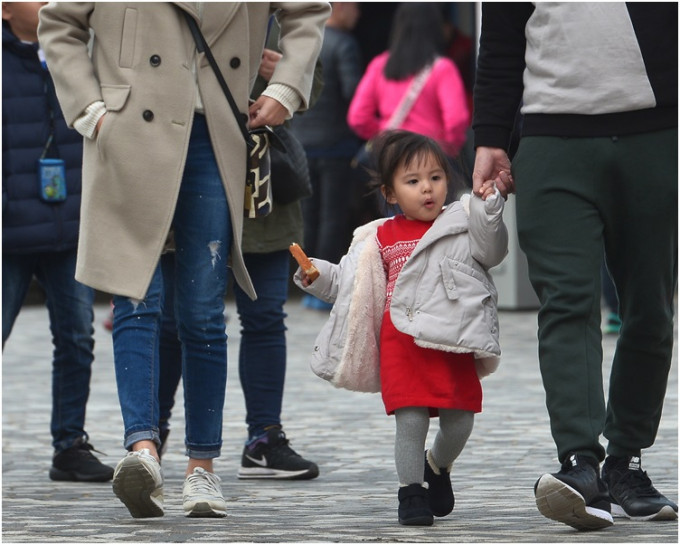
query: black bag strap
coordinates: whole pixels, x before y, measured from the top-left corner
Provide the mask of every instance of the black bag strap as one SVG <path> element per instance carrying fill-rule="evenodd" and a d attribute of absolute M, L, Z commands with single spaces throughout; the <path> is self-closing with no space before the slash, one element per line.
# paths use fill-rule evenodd
<path fill-rule="evenodd" d="M 219 83 L 236 118 L 240 129 L 245 140 L 248 145 L 252 145 L 252 140 L 249 134 L 248 129 L 242 115 L 237 106 L 227 84 L 207 43 L 198 25 L 193 17 L 187 11 L 181 10 L 188 24 L 196 44 L 197 52 L 205 54 L 216 76 Z"/>

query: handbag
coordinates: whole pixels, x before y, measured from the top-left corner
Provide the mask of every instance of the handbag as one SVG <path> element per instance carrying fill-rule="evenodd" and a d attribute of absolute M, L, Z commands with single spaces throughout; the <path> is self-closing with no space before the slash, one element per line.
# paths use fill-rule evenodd
<path fill-rule="evenodd" d="M 436 62 L 436 58 L 433 63 L 429 64 L 422 69 L 414 78 L 406 93 L 393 113 L 384 130 L 389 130 L 396 129 L 401 126 L 426 83 L 433 68 Z M 362 167 L 363 169 L 370 170 L 374 168 L 373 164 L 372 153 L 373 139 L 370 139 L 362 145 L 353 158 L 351 164 L 353 168 L 357 168 Z"/>
<path fill-rule="evenodd" d="M 302 144 L 288 127 L 280 124 L 272 129 L 278 140 L 280 147 L 272 146 L 270 150 L 272 187 L 274 202 L 285 205 L 311 196 L 313 192 L 306 153 Z"/>
<path fill-rule="evenodd" d="M 236 119 L 247 146 L 247 162 L 244 203 L 244 216 L 248 218 L 264 217 L 271 212 L 273 205 L 270 150 L 272 146 L 278 145 L 275 134 L 270 127 L 261 127 L 249 131 L 224 78 L 196 22 L 189 13 L 182 11 L 186 19 L 195 41 L 198 52 L 205 54 L 226 97 Z"/>

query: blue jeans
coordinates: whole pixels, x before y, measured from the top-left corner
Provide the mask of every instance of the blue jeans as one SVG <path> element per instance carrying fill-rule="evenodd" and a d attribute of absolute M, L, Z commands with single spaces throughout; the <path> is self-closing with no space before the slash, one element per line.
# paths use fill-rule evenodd
<path fill-rule="evenodd" d="M 219 456 L 222 443 L 222 420 L 227 374 L 227 339 L 224 322 L 224 300 L 227 284 L 227 266 L 232 240 L 229 208 L 203 116 L 197 115 L 193 125 L 185 169 L 173 222 L 176 251 L 174 267 L 174 308 L 181 347 L 185 402 L 186 434 L 186 455 L 195 459 L 211 459 Z M 144 300 L 139 301 L 120 296 L 114 296 L 113 341 L 117 383 L 125 430 L 124 447 L 129 449 L 140 440 L 152 440 L 159 444 L 159 353 L 161 324 L 164 302 L 164 281 L 161 262 L 159 262 Z"/>
<path fill-rule="evenodd" d="M 52 407 L 51 426 L 52 444 L 57 452 L 72 446 L 75 440 L 86 436 L 84 426 L 91 374 L 91 366 L 94 359 L 93 318 L 93 306 L 94 290 L 76 281 L 74 277 L 76 258 L 76 249 L 70 251 L 49 253 L 19 255 L 3 254 L 2 265 L 2 337 L 3 347 L 11 332 L 14 323 L 30 286 L 31 280 L 34 274 L 46 294 L 52 340 L 54 347 L 52 367 Z"/>
<path fill-rule="evenodd" d="M 323 157 L 308 157 L 308 162 L 314 195 L 301 201 L 304 216 L 305 250 L 309 255 L 335 263 L 345 254 L 350 243 L 353 226 L 350 217 L 353 196 L 352 179 L 353 174 L 350 163 L 351 158 Z"/>
<path fill-rule="evenodd" d="M 244 255 L 246 265 L 258 296 L 254 302 L 234 283 L 234 291 L 241 324 L 241 340 L 239 352 L 239 373 L 246 404 L 246 420 L 249 438 L 263 434 L 266 427 L 281 424 L 281 413 L 286 367 L 285 315 L 283 308 L 287 298 L 290 257 L 287 249 L 263 254 L 248 253 Z M 161 340 L 160 412 L 160 429 L 168 429 L 168 422 L 174 402 L 174 396 L 180 377 L 179 366 L 179 347 L 174 317 L 167 311 L 163 317 Z M 172 268 L 170 263 L 163 262 L 165 267 Z M 163 260 L 172 259 L 168 254 Z"/>

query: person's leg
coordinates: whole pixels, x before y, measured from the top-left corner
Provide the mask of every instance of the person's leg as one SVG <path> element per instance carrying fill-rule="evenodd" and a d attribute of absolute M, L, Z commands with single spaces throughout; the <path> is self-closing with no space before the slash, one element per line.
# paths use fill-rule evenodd
<path fill-rule="evenodd" d="M 424 479 L 424 461 L 423 454 L 430 421 L 429 410 L 425 407 L 407 407 L 395 410 L 396 431 L 395 438 L 395 463 L 400 486 L 398 495 L 399 501 L 399 523 L 406 525 L 432 525 L 433 517 L 429 504 L 427 490 L 423 487 Z"/>
<path fill-rule="evenodd" d="M 615 143 L 618 172 L 616 181 L 617 205 L 608 210 L 605 234 L 608 263 L 619 292 L 622 325 L 611 372 L 607 413 L 604 435 L 609 441 L 602 475 L 609 488 L 613 515 L 642 520 L 664 520 L 677 518 L 677 505 L 658 492 L 641 466 L 641 451 L 654 443 L 662 413 L 674 341 L 673 323 L 675 290 L 677 286 L 677 179 L 677 129 L 628 137 L 620 137 Z"/>
<path fill-rule="evenodd" d="M 27 255 L 3 254 L 2 261 L 2 347 L 4 348 L 5 343 L 9 337 L 15 321 L 21 309 L 22 305 L 30 286 L 34 271 L 37 265 L 37 257 L 31 254 Z"/>
<path fill-rule="evenodd" d="M 662 412 L 674 340 L 673 327 L 674 297 L 677 284 L 678 172 L 677 130 L 621 138 L 616 141 L 618 170 L 616 184 L 617 206 L 611 206 L 605 234 L 608 264 L 619 293 L 622 326 L 612 367 L 607 418 L 604 434 L 609 441 L 607 452 L 617 456 L 639 455 L 641 450 L 653 445 Z"/>
<path fill-rule="evenodd" d="M 604 255 L 602 202 L 614 197 L 607 190 L 611 181 L 609 138 L 577 138 L 531 137 L 522 139 L 513 163 L 513 172 L 517 186 L 517 223 L 520 246 L 527 255 L 530 281 L 540 300 L 539 321 L 539 359 L 552 433 L 562 467 L 559 473 L 541 475 L 535 486 L 536 504 L 542 515 L 581 530 L 596 530 L 613 524 L 606 487 L 600 478 L 599 463 L 604 457 L 604 450 L 598 441 L 604 427 L 605 413 L 602 372 L 601 292 L 600 270 Z"/>
<path fill-rule="evenodd" d="M 425 481 L 428 482 L 429 504 L 434 515 L 440 517 L 446 516 L 453 510 L 455 501 L 450 478 L 451 467 L 454 461 L 462 451 L 471 433 L 474 422 L 474 413 L 469 411 L 446 409 L 439 409 L 439 423 L 440 427 L 435 438 L 432 448 L 425 453 Z"/>
<path fill-rule="evenodd" d="M 184 398 L 186 433 L 186 453 L 189 458 L 183 492 L 183 506 L 186 515 L 194 517 L 220 517 L 226 515 L 226 504 L 222 495 L 219 477 L 213 474 L 213 459 L 219 456 L 222 444 L 222 428 L 227 372 L 227 338 L 224 320 L 224 301 L 227 285 L 227 270 L 232 242 L 230 211 L 204 117 L 196 115 L 173 224 L 176 250 L 175 261 L 175 304 L 178 332 L 182 346 Z"/>
<path fill-rule="evenodd" d="M 103 464 L 92 454 L 93 447 L 89 443 L 89 438 L 84 428 L 87 402 L 89 397 L 92 362 L 94 358 L 94 345 L 93 310 L 94 290 L 75 280 L 76 250 L 42 254 L 36 272 L 36 277 L 46 293 L 52 339 L 54 347 L 52 373 L 52 406 L 51 429 L 55 451 L 49 475 L 52 480 L 101 482 L 110 480 L 114 472 L 113 468 Z"/>
<path fill-rule="evenodd" d="M 245 254 L 245 263 L 258 296 L 257 300 L 253 301 L 236 285 L 234 290 L 241 327 L 241 338 L 239 352 L 239 376 L 245 399 L 246 409 L 246 418 L 249 439 L 264 434 L 265 428 L 281 424 L 281 413 L 286 367 L 286 332 L 284 307 L 287 297 L 289 279 L 290 255 L 287 250 L 259 254 Z"/>
<path fill-rule="evenodd" d="M 157 449 L 160 444 L 158 429 L 159 336 L 163 291 L 163 282 L 160 263 L 155 271 L 144 299 L 138 300 L 123 296 L 114 295 L 114 313 L 112 337 L 113 341 L 114 361 L 119 398 L 125 431 L 124 446 L 127 450 L 134 451 L 144 448 L 149 449 L 152 456 L 157 457 Z"/>
<path fill-rule="evenodd" d="M 517 223 L 520 246 L 527 255 L 530 280 L 541 304 L 538 316 L 539 359 L 552 433 L 562 463 L 571 452 L 587 455 L 601 461 L 605 453 L 598 440 L 604 426 L 605 410 L 601 364 L 602 360 L 600 293 L 600 269 L 603 258 L 603 227 L 599 204 L 603 173 L 597 139 L 567 139 L 547 137 L 523 138 L 512 167 L 517 186 Z"/>
<path fill-rule="evenodd" d="M 174 220 L 175 256 L 175 304 L 177 324 L 183 351 L 183 376 L 185 400 L 186 446 L 190 460 L 187 474 L 199 465 L 212 471 L 212 459 L 219 456 L 222 442 L 222 422 L 227 372 L 227 339 L 224 318 L 224 298 L 226 294 L 228 264 L 232 241 L 230 214 L 221 178 L 213 152 L 204 118 L 200 115 L 195 121 Z"/>
<path fill-rule="evenodd" d="M 281 427 L 281 413 L 286 367 L 286 333 L 284 305 L 286 301 L 289 281 L 290 255 L 286 249 L 263 254 L 245 254 L 245 262 L 259 298 L 254 302 L 235 284 L 234 289 L 241 326 L 241 341 L 239 355 L 239 373 L 246 404 L 246 421 L 248 425 L 248 440 L 244 448 L 241 466 L 238 474 L 239 478 L 314 479 L 319 473 L 317 465 L 304 459 L 292 449 Z"/>
<path fill-rule="evenodd" d="M 438 468 L 445 468 L 449 471 L 452 464 L 458 457 L 462 451 L 472 431 L 474 423 L 474 413 L 470 411 L 443 409 L 439 409 L 439 422 L 440 426 L 431 449 L 429 452 L 434 465 L 433 469 Z"/>
<path fill-rule="evenodd" d="M 337 264 L 341 257 L 345 254 L 351 239 L 349 216 L 351 197 L 350 183 L 351 169 L 349 164 L 345 158 L 324 158 L 318 160 L 318 174 L 320 178 L 321 192 L 319 196 L 319 213 L 321 220 L 317 225 L 318 232 L 314 256 Z"/>
<path fill-rule="evenodd" d="M 167 445 L 167 440 L 170 429 L 169 421 L 174 404 L 176 391 L 182 376 L 182 348 L 179 340 L 175 316 L 175 298 L 174 294 L 175 286 L 174 274 L 175 260 L 174 252 L 170 252 L 161 256 L 161 264 L 163 276 L 164 294 L 164 302 L 161 323 L 159 350 L 160 365 L 159 388 L 159 432 L 161 443 L 159 454 L 162 455 Z"/>
<path fill-rule="evenodd" d="M 36 276 L 47 295 L 47 305 L 54 348 L 52 378 L 53 407 L 51 425 L 54 449 L 58 452 L 72 446 L 77 439 L 87 438 L 84 428 L 86 409 L 89 393 L 94 344 L 93 311 L 94 290 L 76 281 L 74 277 L 76 258 L 76 250 L 68 252 L 57 252 L 43 255 L 36 271 Z"/>
<path fill-rule="evenodd" d="M 113 492 L 126 506 L 134 518 L 163 517 L 163 478 L 157 450 L 159 445 L 158 420 L 159 335 L 163 293 L 161 268 L 159 263 L 155 270 L 148 289 L 142 301 L 123 296 L 114 295 L 114 309 L 112 334 L 117 387 L 125 431 L 123 446 L 131 452 L 117 464 L 113 479 Z"/>
<path fill-rule="evenodd" d="M 303 213 L 304 229 L 304 248 L 306 253 L 311 256 L 318 256 L 318 236 L 321 219 L 320 199 L 325 189 L 322 184 L 322 173 L 319 167 L 319 158 L 308 157 L 308 165 L 313 192 L 311 196 L 300 201 Z"/>

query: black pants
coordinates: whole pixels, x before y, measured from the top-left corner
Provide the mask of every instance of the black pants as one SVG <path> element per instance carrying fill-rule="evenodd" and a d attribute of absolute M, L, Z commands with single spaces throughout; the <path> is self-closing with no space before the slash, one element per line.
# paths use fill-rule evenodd
<path fill-rule="evenodd" d="M 673 303 L 677 280 L 677 254 L 678 152 L 677 129 L 630 136 L 595 138 L 528 137 L 522 140 L 512 166 L 517 188 L 517 221 L 520 246 L 527 255 L 531 282 L 542 304 L 539 313 L 539 358 L 552 432 L 561 462 L 572 451 L 604 458 L 605 452 L 598 440 L 601 433 L 608 439 L 607 453 L 619 456 L 636 454 L 653 444 L 661 416 L 673 348 Z M 604 251 L 618 294 L 622 327 L 611 371 L 607 407 L 603 390 L 600 294 L 600 269 Z"/>

